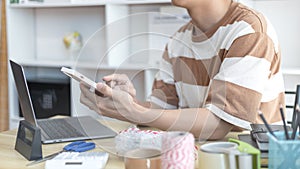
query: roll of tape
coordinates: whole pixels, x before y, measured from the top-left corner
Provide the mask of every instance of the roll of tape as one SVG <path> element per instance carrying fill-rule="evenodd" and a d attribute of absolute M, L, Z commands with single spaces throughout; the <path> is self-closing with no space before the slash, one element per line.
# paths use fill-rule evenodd
<path fill-rule="evenodd" d="M 126 152 L 124 159 L 125 165 L 125 169 L 161 169 L 161 160 L 160 156 L 161 152 L 160 150 L 152 149 L 137 149 Z"/>
<path fill-rule="evenodd" d="M 162 139 L 162 158 L 161 156 L 162 164 L 162 168 L 165 169 L 193 169 L 195 165 L 195 156 L 194 149 L 195 151 L 194 140 L 194 136 L 191 134 L 187 132 L 167 132 L 163 134 Z"/>
<path fill-rule="evenodd" d="M 131 150 L 140 149 L 156 149 L 160 150 L 161 149 L 162 137 L 163 132 L 161 131 L 145 130 L 141 130 L 135 127 L 131 127 L 127 129 L 122 131 L 115 137 L 116 149 L 118 155 L 122 156 L 127 152 Z"/>
<path fill-rule="evenodd" d="M 230 169 L 229 166 L 229 160 L 227 155 L 222 153 L 214 153 L 202 151 L 200 151 L 199 154 L 199 161 L 198 168 L 201 169 Z"/>
<path fill-rule="evenodd" d="M 212 142 L 214 143 L 209 143 L 205 144 L 200 147 L 199 156 L 199 169 L 233 169 L 231 168 L 230 167 L 230 160 L 228 154 L 224 153 L 225 150 L 232 150 L 237 149 L 238 145 L 236 143 L 228 142 Z"/>

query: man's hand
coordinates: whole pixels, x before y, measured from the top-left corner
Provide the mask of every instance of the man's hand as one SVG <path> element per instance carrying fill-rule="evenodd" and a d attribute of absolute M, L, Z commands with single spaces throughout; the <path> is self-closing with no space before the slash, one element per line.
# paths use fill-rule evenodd
<path fill-rule="evenodd" d="M 97 83 L 97 91 L 101 92 L 104 96 L 102 97 L 89 90 L 84 84 L 80 84 L 81 94 L 80 98 L 80 102 L 88 107 L 92 110 L 96 111 L 99 114 L 109 117 L 114 118 L 125 121 L 129 121 L 135 123 L 139 123 L 141 119 L 139 119 L 139 114 L 147 109 L 143 107 L 134 102 L 132 95 L 126 90 L 120 89 L 117 84 L 114 88 L 109 87 L 106 83 Z M 126 89 L 128 88 L 123 88 Z"/>
<path fill-rule="evenodd" d="M 123 74 L 113 74 L 111 75 L 110 75 L 103 77 L 103 79 L 106 83 L 109 86 L 113 89 L 119 89 L 123 91 L 128 92 L 134 99 L 136 96 L 136 91 L 132 83 L 129 79 L 127 75 Z"/>

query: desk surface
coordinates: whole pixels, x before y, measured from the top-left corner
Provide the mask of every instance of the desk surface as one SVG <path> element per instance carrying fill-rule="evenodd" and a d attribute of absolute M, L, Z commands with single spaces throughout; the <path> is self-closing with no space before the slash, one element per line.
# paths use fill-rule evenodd
<path fill-rule="evenodd" d="M 0 133 L 0 169 L 19 169 L 24 168 L 37 169 L 44 168 L 45 163 L 40 163 L 29 167 L 25 166 L 30 162 L 20 154 L 14 149 L 16 137 L 17 129 L 13 130 L 7 131 Z M 114 152 L 114 141 L 112 137 L 108 139 L 103 139 L 93 140 L 97 146 L 94 151 L 101 151 Z M 109 159 L 105 169 L 121 169 L 125 168 L 122 158 L 117 156 L 111 153 Z M 55 144 L 48 144 L 42 146 L 43 156 L 46 156 L 55 152 L 62 150 L 63 146 L 68 143 L 57 143 Z M 102 123 L 110 127 L 114 130 L 118 132 L 127 128 L 133 124 L 124 122 L 111 120 L 113 121 L 103 121 Z M 226 136 L 225 141 L 228 138 L 237 138 L 238 132 L 231 132 Z"/>

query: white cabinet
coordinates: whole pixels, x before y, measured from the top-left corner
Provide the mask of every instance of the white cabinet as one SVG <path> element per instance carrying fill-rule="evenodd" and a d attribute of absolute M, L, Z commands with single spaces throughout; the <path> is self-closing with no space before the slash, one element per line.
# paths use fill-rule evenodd
<path fill-rule="evenodd" d="M 168 33 L 161 40 L 149 33 L 151 16 L 148 12 L 160 12 L 162 8 L 167 7 L 178 9 L 170 5 L 171 0 L 140 0 L 136 1 L 126 0 L 64 0 L 60 1 L 54 0 L 47 0 L 43 3 L 10 4 L 10 0 L 7 1 L 8 57 L 25 66 L 26 76 L 37 78 L 62 78 L 64 77 L 59 70 L 63 66 L 71 67 L 83 73 L 96 81 L 100 81 L 102 76 L 113 73 L 125 73 L 132 79 L 138 93 L 137 97 L 141 100 L 145 100 L 151 90 L 152 83 L 157 64 L 157 60 L 161 55 L 164 45 L 161 49 L 147 50 L 152 46 L 157 47 L 157 44 L 152 44 L 158 41 L 162 44 L 178 27 L 169 28 Z M 18 98 L 11 72 L 9 72 L 9 100 L 10 128 L 16 128 L 20 119 L 19 112 Z M 72 101 L 71 112 L 73 116 L 89 114 L 98 117 L 98 115 L 79 103 L 79 99 L 80 95 L 78 83 L 71 80 L 71 95 Z M 76 58 L 74 59 L 64 45 L 63 40 L 64 36 L 77 30 L 82 36 L 84 45 L 80 52 L 75 54 Z M 153 53 L 159 56 L 152 57 Z"/>

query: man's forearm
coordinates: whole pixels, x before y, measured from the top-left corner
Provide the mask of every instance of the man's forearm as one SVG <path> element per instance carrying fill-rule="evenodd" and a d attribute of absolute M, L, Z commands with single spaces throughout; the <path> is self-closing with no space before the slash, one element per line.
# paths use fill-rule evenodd
<path fill-rule="evenodd" d="M 187 131 L 192 133 L 196 138 L 203 139 L 221 139 L 231 130 L 233 126 L 217 117 L 207 109 L 199 108 L 190 108 L 186 109 L 165 110 L 161 109 L 151 109 L 147 112 L 143 112 L 141 115 L 143 120 L 141 124 L 158 128 L 162 130 L 174 130 Z"/>
<path fill-rule="evenodd" d="M 144 107 L 154 109 L 161 109 L 161 107 L 152 102 L 147 101 L 143 102 L 139 101 L 140 100 L 135 100 L 136 103 Z"/>

